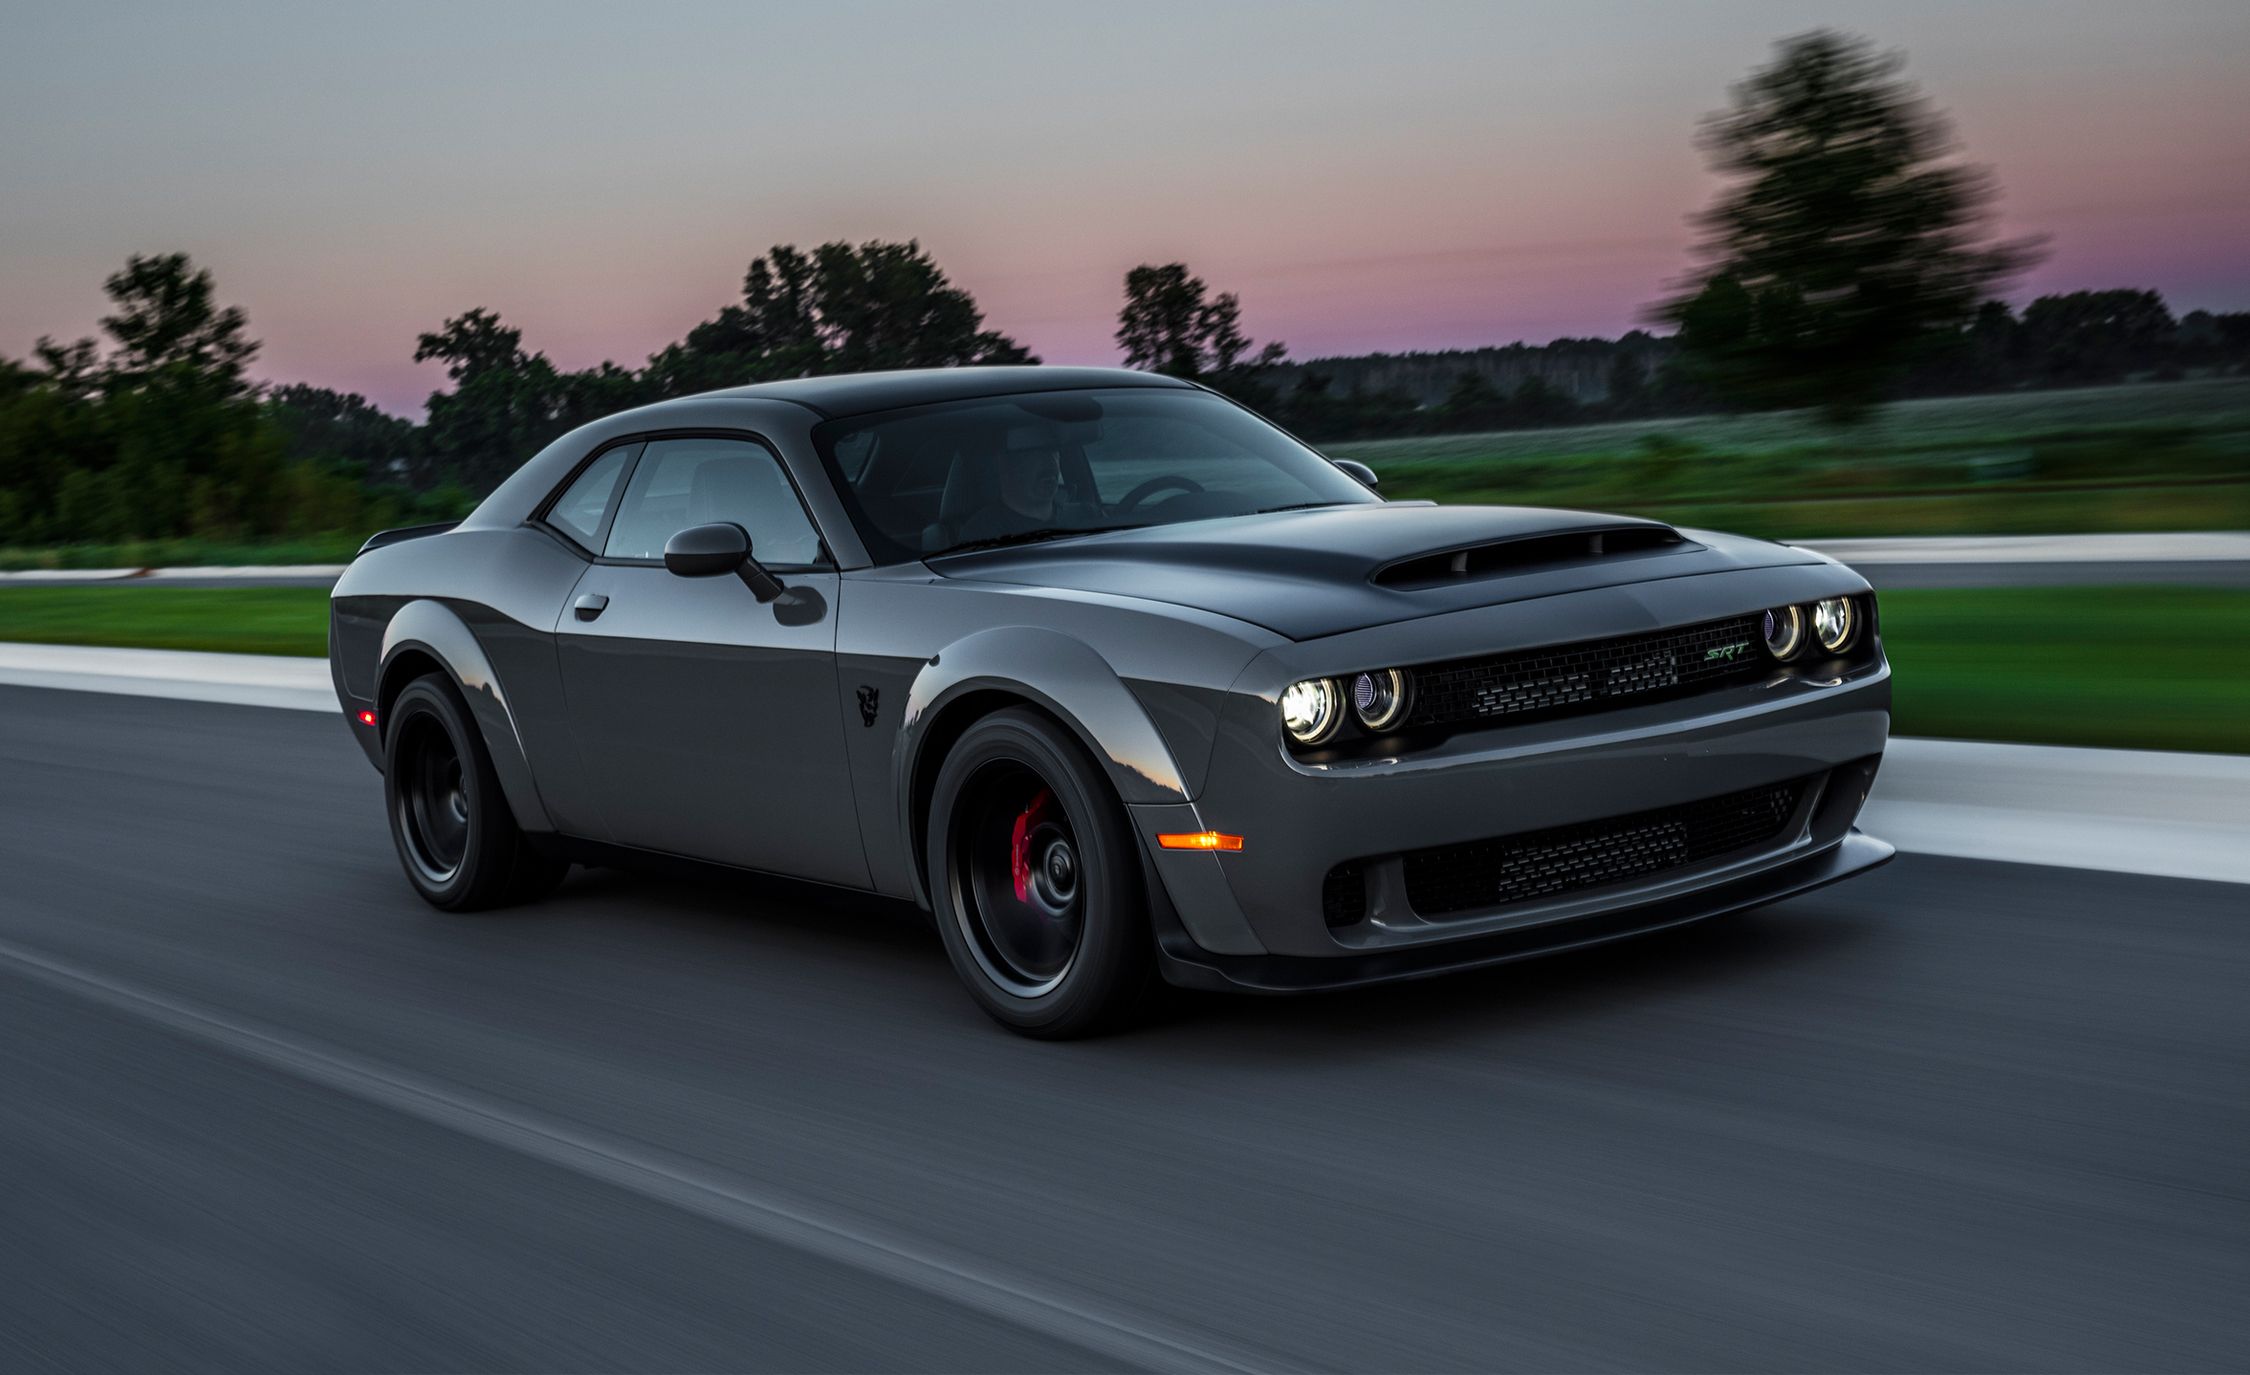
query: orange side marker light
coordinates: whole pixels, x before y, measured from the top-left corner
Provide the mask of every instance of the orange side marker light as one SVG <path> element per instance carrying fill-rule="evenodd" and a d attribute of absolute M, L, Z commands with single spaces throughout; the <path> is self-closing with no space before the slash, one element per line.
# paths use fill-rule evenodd
<path fill-rule="evenodd" d="M 1191 833 L 1160 833 L 1157 838 L 1161 848 L 1172 850 L 1240 852 L 1243 848 L 1243 837 L 1214 831 L 1202 831 Z"/>

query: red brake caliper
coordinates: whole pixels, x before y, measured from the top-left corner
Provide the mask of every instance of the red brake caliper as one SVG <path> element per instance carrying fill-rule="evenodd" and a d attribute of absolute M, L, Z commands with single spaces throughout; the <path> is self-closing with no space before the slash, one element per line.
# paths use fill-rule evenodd
<path fill-rule="evenodd" d="M 1051 800 L 1049 792 L 1043 788 L 1020 813 L 1013 823 L 1010 852 L 1013 889 L 1017 901 L 1029 901 L 1031 872 L 1030 839 Z"/>

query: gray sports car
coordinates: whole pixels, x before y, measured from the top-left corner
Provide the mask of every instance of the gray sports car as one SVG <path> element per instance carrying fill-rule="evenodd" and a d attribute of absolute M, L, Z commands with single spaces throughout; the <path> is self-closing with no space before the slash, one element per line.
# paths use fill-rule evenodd
<path fill-rule="evenodd" d="M 1095 369 L 991 368 L 830 377 L 744 387 L 648 406 L 577 429 L 528 461 L 463 522 L 371 538 L 333 592 L 330 663 L 351 730 L 384 776 L 390 824 L 408 879 L 430 903 L 457 910 L 521 901 L 548 890 L 572 862 L 677 856 L 899 898 L 930 910 L 957 972 L 988 1014 L 1031 1035 L 1082 1035 L 1128 1014 L 1156 978 L 1198 988 L 1287 992 L 1402 978 L 1590 944 L 1780 899 L 1879 865 L 1892 849 L 1853 828 L 1888 738 L 1889 678 L 1868 583 L 1818 553 L 1643 520 L 1556 510 L 1383 501 L 1365 467 L 1327 459 L 1216 392 L 1156 375 Z"/>

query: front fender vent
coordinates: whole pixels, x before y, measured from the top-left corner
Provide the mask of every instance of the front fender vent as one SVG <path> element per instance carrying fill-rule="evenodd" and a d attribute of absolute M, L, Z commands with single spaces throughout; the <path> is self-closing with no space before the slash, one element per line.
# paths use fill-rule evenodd
<path fill-rule="evenodd" d="M 1467 580 L 1602 560 L 1675 552 L 1700 547 L 1669 526 L 1638 523 L 1588 528 L 1502 540 L 1413 556 L 1378 567 L 1372 579 L 1376 585 L 1403 590 L 1437 586 Z"/>

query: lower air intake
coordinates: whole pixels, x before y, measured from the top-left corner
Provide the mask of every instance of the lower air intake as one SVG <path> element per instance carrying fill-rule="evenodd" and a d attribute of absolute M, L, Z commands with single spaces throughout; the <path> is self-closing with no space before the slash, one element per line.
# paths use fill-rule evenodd
<path fill-rule="evenodd" d="M 1780 841 L 1813 780 L 1801 779 L 1680 805 L 1540 831 L 1411 851 L 1402 855 L 1407 896 L 1413 910 L 1426 917 L 1543 899 L 1683 868 Z"/>
<path fill-rule="evenodd" d="M 1322 902 L 1325 923 L 1331 930 L 1354 925 L 1365 919 L 1367 912 L 1367 888 L 1363 867 L 1357 863 L 1347 863 L 1333 867 L 1326 876 L 1323 887 Z"/>

